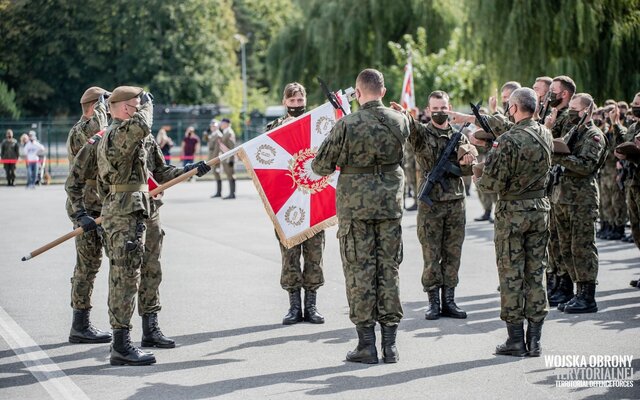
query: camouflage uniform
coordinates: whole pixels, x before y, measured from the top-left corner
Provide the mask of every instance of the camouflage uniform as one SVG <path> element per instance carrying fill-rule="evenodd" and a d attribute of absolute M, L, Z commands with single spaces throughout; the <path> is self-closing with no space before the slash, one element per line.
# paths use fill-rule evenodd
<path fill-rule="evenodd" d="M 97 154 L 98 176 L 99 183 L 98 190 L 103 202 L 103 226 L 105 233 L 105 249 L 110 260 L 109 293 L 108 301 L 110 320 L 113 329 L 131 329 L 130 319 L 133 314 L 143 261 L 146 236 L 146 228 L 144 222 L 151 214 L 151 209 L 147 183 L 148 179 L 147 166 L 149 155 L 142 141 L 151 133 L 153 110 L 152 102 L 147 102 L 127 121 L 115 119 L 107 129 L 102 140 L 98 144 Z"/>
<path fill-rule="evenodd" d="M 411 145 L 407 143 L 405 147 L 403 167 L 404 172 L 406 180 L 405 194 L 411 193 L 413 198 L 417 200 L 417 173 L 416 166 L 415 153 Z"/>
<path fill-rule="evenodd" d="M 564 269 L 568 272 L 574 282 L 595 284 L 598 270 L 598 253 L 595 244 L 595 223 L 598 216 L 599 195 L 596 176 L 606 154 L 606 139 L 600 130 L 590 121 L 585 126 L 573 131 L 573 134 L 578 136 L 572 149 L 572 154 L 567 156 L 553 155 L 553 163 L 562 166 L 564 170 L 557 185 L 553 187 L 551 194 L 551 200 L 554 205 L 561 257 Z M 565 142 L 569 142 L 570 137 L 564 137 Z"/>
<path fill-rule="evenodd" d="M 458 275 L 462 246 L 465 235 L 465 190 L 462 178 L 454 175 L 446 176 L 449 186 L 447 192 L 438 183 L 429 195 L 433 202 L 433 206 L 429 206 L 423 202 L 419 202 L 417 222 L 417 232 L 422 248 L 424 264 L 422 278 L 423 290 L 427 292 L 442 287 L 455 288 L 458 283 Z M 411 134 L 408 141 L 414 148 L 417 162 L 426 175 L 431 171 L 451 137 L 453 133 L 451 126 L 446 131 L 434 127 L 432 123 L 422 124 L 410 118 Z M 471 165 L 460 166 L 457 159 L 457 150 L 451 154 L 451 162 L 455 165 L 460 167 L 463 177 L 472 175 Z M 471 147 L 466 136 L 462 135 L 458 146 Z"/>
<path fill-rule="evenodd" d="M 324 284 L 323 267 L 323 252 L 325 245 L 325 233 L 322 231 L 301 243 L 289 249 L 284 246 L 279 242 L 282 259 L 282 265 L 280 283 L 282 288 L 289 292 L 302 289 L 314 291 Z M 266 130 L 269 131 L 281 125 L 287 120 L 286 116 L 273 121 L 267 125 Z M 301 255 L 304 259 L 304 267 L 302 270 L 300 259 Z"/>
<path fill-rule="evenodd" d="M 7 138 L 2 141 L 0 148 L 0 158 L 7 160 L 13 160 L 13 162 L 9 162 L 3 163 L 8 185 L 13 186 L 14 185 L 16 165 L 20 155 L 20 146 L 18 142 L 15 138 Z"/>
<path fill-rule="evenodd" d="M 102 244 L 99 230 L 94 230 L 75 237 L 76 251 L 76 263 L 71 281 L 71 307 L 80 310 L 88 310 L 92 308 L 91 299 L 95 278 L 102 261 Z M 99 137 L 91 138 L 97 133 L 107 127 L 107 118 L 106 107 L 103 103 L 97 102 L 94 108 L 94 115 L 89 119 L 83 116 L 71 129 L 67 140 L 67 147 L 70 169 L 67 185 L 71 184 L 77 180 L 80 174 L 84 174 L 83 164 L 85 157 L 95 157 L 94 141 L 99 141 Z M 79 191 L 74 194 L 70 193 L 71 188 L 67 188 L 68 197 L 66 203 L 67 213 L 75 228 L 77 227 L 76 219 L 80 214 L 85 213 L 95 219 L 101 214 L 101 204 L 96 191 L 95 175 L 82 178 L 82 186 L 75 186 Z M 91 148 L 86 151 L 81 161 L 74 162 L 76 157 L 88 140 Z"/>
<path fill-rule="evenodd" d="M 229 127 L 223 133 L 219 130 L 209 135 L 208 139 L 209 153 L 209 157 L 214 158 L 226 152 L 219 143 L 221 143 L 229 150 L 233 149 L 236 145 L 236 140 L 234 131 Z M 227 178 L 230 182 L 234 180 L 234 157 L 231 157 L 220 163 Z M 212 168 L 214 177 L 217 181 L 221 180 L 220 169 L 218 166 Z"/>
<path fill-rule="evenodd" d="M 351 320 L 357 327 L 364 328 L 375 326 L 376 320 L 384 326 L 397 326 L 403 315 L 399 294 L 399 265 L 402 260 L 401 225 L 404 175 L 401 166 L 404 143 L 409 134 L 408 120 L 402 114 L 384 107 L 380 100 L 364 103 L 359 110 L 338 120 L 327 139 L 323 142 L 311 166 L 315 173 L 324 176 L 332 174 L 337 166 L 341 168 L 337 186 L 337 214 L 339 222 L 338 234 Z"/>
<path fill-rule="evenodd" d="M 628 174 L 625 184 L 626 200 L 628 211 L 632 237 L 635 245 L 640 249 L 640 160 L 633 160 L 631 159 L 626 162 Z M 629 127 L 624 135 L 624 142 L 633 142 L 636 135 L 640 133 L 640 122 L 635 122 Z"/>
<path fill-rule="evenodd" d="M 545 191 L 551 159 L 552 136 L 548 129 L 529 118 L 520 121 L 494 142 L 493 150 L 488 154 L 483 174 L 476 183 L 480 191 L 499 193 L 495 214 L 495 251 L 500 282 L 501 302 L 501 319 L 511 324 L 519 324 L 525 319 L 535 323 L 543 321 L 548 312 L 544 278 L 544 273 L 548 257 L 546 249 L 549 236 L 548 228 L 550 204 Z"/>
<path fill-rule="evenodd" d="M 613 154 L 616 147 L 624 141 L 623 135 L 626 130 L 622 125 L 614 125 L 606 135 L 607 139 L 606 160 L 599 174 L 600 206 L 601 220 L 614 226 L 623 228 L 627 218 L 624 190 L 620 189 L 616 181 L 617 172 L 616 165 L 618 160 Z"/>

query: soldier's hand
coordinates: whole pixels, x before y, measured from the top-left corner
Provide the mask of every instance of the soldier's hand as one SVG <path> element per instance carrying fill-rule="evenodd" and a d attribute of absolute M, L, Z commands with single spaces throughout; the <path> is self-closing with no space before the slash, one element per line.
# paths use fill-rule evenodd
<path fill-rule="evenodd" d="M 472 154 L 471 153 L 467 153 L 461 158 L 460 163 L 461 166 L 471 165 L 472 164 L 476 161 L 476 157 Z"/>
<path fill-rule="evenodd" d="M 469 139 L 470 143 L 476 146 L 482 147 L 486 147 L 487 143 L 487 141 L 476 138 L 476 137 L 474 133 L 472 133 L 469 135 Z"/>
<path fill-rule="evenodd" d="M 474 123 L 476 118 L 472 115 L 465 114 L 453 111 L 447 111 L 445 110 L 444 112 L 449 115 L 450 120 L 449 121 L 450 123 L 457 124 L 461 124 L 469 122 L 470 123 Z"/>
<path fill-rule="evenodd" d="M 106 106 L 107 104 L 107 99 L 111 96 L 111 92 L 104 91 L 98 98 L 98 103 L 102 104 Z"/>
<path fill-rule="evenodd" d="M 401 112 L 405 110 L 397 103 L 392 101 L 390 103 L 390 108 L 394 109 L 395 110 Z"/>
<path fill-rule="evenodd" d="M 197 169 L 197 171 L 196 176 L 201 177 L 203 176 L 211 170 L 211 167 L 207 165 L 204 161 L 201 161 L 197 163 L 193 163 L 188 165 L 183 168 L 184 173 L 185 173 L 193 169 Z"/>
<path fill-rule="evenodd" d="M 145 104 L 148 102 L 153 102 L 154 98 L 152 94 L 148 92 L 143 92 L 141 98 L 141 104 Z"/>
<path fill-rule="evenodd" d="M 86 233 L 97 229 L 97 225 L 94 219 L 94 218 L 91 217 L 87 215 L 83 215 L 79 217 L 78 217 L 76 221 L 80 227 L 82 227 L 83 231 Z"/>
<path fill-rule="evenodd" d="M 552 107 L 551 112 L 545 121 L 545 126 L 549 129 L 551 129 L 555 123 L 555 122 L 557 118 L 558 112 L 557 108 L 553 108 Z"/>
<path fill-rule="evenodd" d="M 496 112 L 497 106 L 497 97 L 495 96 L 490 96 L 489 99 L 488 103 L 489 105 L 489 112 L 492 114 Z"/>
<path fill-rule="evenodd" d="M 612 124 L 619 124 L 620 122 L 620 113 L 619 109 L 617 105 L 613 105 L 613 106 L 612 110 L 608 113 L 609 115 L 609 117 L 612 122 Z"/>

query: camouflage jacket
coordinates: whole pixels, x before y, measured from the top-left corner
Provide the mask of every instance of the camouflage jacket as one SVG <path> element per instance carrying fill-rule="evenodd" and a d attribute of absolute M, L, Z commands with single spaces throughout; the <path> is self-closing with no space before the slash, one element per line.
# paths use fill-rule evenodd
<path fill-rule="evenodd" d="M 558 184 L 553 186 L 551 194 L 551 201 L 555 204 L 562 204 L 585 205 L 599 207 L 599 195 L 597 181 L 597 174 L 606 156 L 607 141 L 604 135 L 590 120 L 588 123 L 563 138 L 565 142 L 569 142 L 571 134 L 578 135 L 570 155 L 553 155 L 553 163 L 564 167 Z"/>
<path fill-rule="evenodd" d="M 616 124 L 611 127 L 605 135 L 607 139 L 607 143 L 606 154 L 607 152 L 606 160 L 600 172 L 601 179 L 614 179 L 616 175 L 616 166 L 618 159 L 614 155 L 615 148 L 620 144 L 624 142 L 624 136 L 627 130 L 622 124 Z"/>
<path fill-rule="evenodd" d="M 409 119 L 411 133 L 408 140 L 414 151 L 416 160 L 422 171 L 427 174 L 432 170 L 453 134 L 453 130 L 450 126 L 444 131 L 433 126 L 431 122 L 427 124 L 420 123 L 411 117 Z M 440 184 L 435 185 L 429 196 L 433 201 L 445 201 L 461 199 L 465 198 L 465 194 L 464 183 L 461 177 L 450 174 L 445 175 L 449 188 L 446 192 Z M 472 169 L 471 165 L 461 166 L 458 161 L 457 150 L 451 153 L 450 160 L 454 165 L 460 167 L 463 176 L 467 176 L 472 175 Z M 462 135 L 457 147 L 465 146 L 469 148 L 472 146 L 469 142 L 466 136 Z M 424 176 L 420 179 L 423 180 Z"/>
<path fill-rule="evenodd" d="M 93 135 L 107 127 L 107 113 L 105 105 L 99 102 L 95 104 L 93 116 L 89 119 L 83 116 L 81 118 L 71 129 L 68 136 L 66 144 L 68 155 L 70 168 L 73 160 L 80 150 Z"/>
<path fill-rule="evenodd" d="M 495 212 L 507 211 L 550 210 L 549 201 L 544 192 L 546 188 L 551 162 L 552 137 L 550 132 L 547 128 L 531 119 L 527 118 L 513 125 L 511 129 L 494 141 L 493 147 L 486 157 L 483 174 L 476 182 L 478 189 L 484 192 L 495 192 L 499 194 Z M 539 196 L 535 192 L 543 192 Z M 540 140 L 535 139 L 533 135 L 537 136 Z"/>
<path fill-rule="evenodd" d="M 394 219 L 402 216 L 404 174 L 401 166 L 405 142 L 410 133 L 408 120 L 403 114 L 386 107 L 379 100 L 365 103 L 359 110 L 338 120 L 330 133 L 320 147 L 316 156 L 312 163 L 312 170 L 317 174 L 323 176 L 330 175 L 339 167 L 370 167 L 382 165 L 398 165 L 394 170 L 381 173 L 339 174 L 336 198 L 338 219 L 342 221 L 354 219 Z"/>
<path fill-rule="evenodd" d="M 640 160 L 634 160 L 630 159 L 626 161 L 625 160 L 624 164 L 627 171 L 627 177 L 625 183 L 625 187 L 632 187 L 630 186 L 639 187 L 640 185 Z M 623 135 L 623 142 L 633 142 L 636 135 L 640 133 L 640 122 L 635 122 L 627 128 Z"/>
<path fill-rule="evenodd" d="M 569 120 L 569 111 L 568 107 L 558 110 L 557 116 L 553 126 L 551 130 L 553 138 L 560 138 L 565 136 L 571 129 L 574 125 Z"/>
<path fill-rule="evenodd" d="M 96 134 L 90 138 L 77 154 L 73 160 L 70 167 L 70 171 L 65 184 L 65 189 L 67 193 L 67 215 L 73 220 L 86 211 L 93 216 L 99 215 L 102 208 L 102 204 L 96 190 L 97 168 L 97 162 L 96 157 L 98 144 L 102 138 L 101 134 Z"/>
<path fill-rule="evenodd" d="M 126 121 L 114 119 L 98 145 L 97 154 L 98 178 L 98 191 L 103 203 L 103 216 L 123 215 L 140 212 L 146 217 L 150 216 L 149 192 L 142 190 L 117 192 L 112 192 L 110 185 L 146 185 L 148 180 L 147 162 L 148 156 L 147 150 L 144 146 L 144 139 L 151 134 L 151 128 L 153 120 L 153 105 L 149 102 L 141 106 L 140 110 Z"/>

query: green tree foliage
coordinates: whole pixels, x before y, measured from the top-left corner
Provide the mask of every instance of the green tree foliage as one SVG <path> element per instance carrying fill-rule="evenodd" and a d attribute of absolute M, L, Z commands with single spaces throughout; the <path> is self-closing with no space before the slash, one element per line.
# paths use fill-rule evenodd
<path fill-rule="evenodd" d="M 600 101 L 610 97 L 630 100 L 640 87 L 640 70 L 637 66 L 637 61 L 640 57 L 640 0 L 570 0 L 566 1 L 548 0 L 487 0 L 479 1 L 467 0 L 468 22 L 464 25 L 467 38 L 466 50 L 471 58 L 487 65 L 494 84 L 498 85 L 509 80 L 517 80 L 526 85 L 531 85 L 537 76 L 569 75 L 575 80 L 579 91 L 591 93 Z"/>
<path fill-rule="evenodd" d="M 20 116 L 20 112 L 17 106 L 15 99 L 16 96 L 14 91 L 7 86 L 4 82 L 0 81 L 0 117 L 5 118 L 7 117 L 16 119 Z"/>
<path fill-rule="evenodd" d="M 388 42 L 396 62 L 384 71 L 387 90 L 387 99 L 398 101 L 400 97 L 404 75 L 404 65 L 410 56 L 412 60 L 414 83 L 414 89 L 416 96 L 416 106 L 421 109 L 426 105 L 428 96 L 433 90 L 443 90 L 448 93 L 453 103 L 460 104 L 478 100 L 479 95 L 485 91 L 488 83 L 485 66 L 459 57 L 459 44 L 460 30 L 455 30 L 448 46 L 436 52 L 430 53 L 428 44 L 426 28 L 419 27 L 415 38 L 408 34 L 403 37 L 404 44 Z"/>
<path fill-rule="evenodd" d="M 319 75 L 334 88 L 352 86 L 358 73 L 366 67 L 382 68 L 396 62 L 387 41 L 400 41 L 405 33 L 416 31 L 419 26 L 428 26 L 431 37 L 427 51 L 433 52 L 447 45 L 452 31 L 457 23 L 455 9 L 460 5 L 460 1 L 434 0 L 369 0 L 357 2 L 316 0 L 309 0 L 300 3 L 303 12 L 301 18 L 292 20 L 271 44 L 268 57 L 268 72 L 276 86 L 281 87 L 289 81 L 298 81 L 308 86 L 311 100 L 317 102 L 323 99 L 315 78 Z"/>
<path fill-rule="evenodd" d="M 223 94 L 222 90 L 232 76 L 236 67 L 236 60 L 233 36 L 236 32 L 234 15 L 231 9 L 231 0 L 188 0 L 177 2 L 150 0 L 143 3 L 121 0 L 109 2 L 90 0 L 80 2 L 68 0 L 18 0 L 0 9 L 0 17 L 3 21 L 0 33 L 3 39 L 0 43 L 0 78 L 15 90 L 18 104 L 32 114 L 53 114 L 77 112 L 77 100 L 86 87 L 94 85 L 110 88 L 124 84 L 142 85 L 154 92 L 159 103 L 216 103 Z"/>

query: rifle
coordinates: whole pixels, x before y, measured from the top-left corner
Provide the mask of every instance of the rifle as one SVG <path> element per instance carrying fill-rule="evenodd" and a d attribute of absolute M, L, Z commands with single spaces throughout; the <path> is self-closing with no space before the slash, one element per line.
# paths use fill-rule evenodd
<path fill-rule="evenodd" d="M 319 82 L 322 90 L 326 96 L 328 100 L 336 110 L 338 110 L 342 111 L 343 115 L 347 115 L 346 111 L 344 109 L 338 100 L 336 95 L 335 94 L 335 93 L 330 90 L 325 82 L 319 77 L 316 78 Z"/>
<path fill-rule="evenodd" d="M 551 107 L 550 106 L 550 100 L 551 90 L 548 90 L 541 104 L 540 114 L 540 118 L 539 122 L 540 124 L 544 124 L 545 120 L 549 113 Z"/>
<path fill-rule="evenodd" d="M 591 113 L 594 104 L 592 103 L 587 110 L 580 120 L 576 125 L 572 127 L 568 134 L 569 138 L 567 142 L 567 145 L 572 152 L 578 137 L 577 130 L 583 126 L 587 118 Z M 560 178 L 563 172 L 563 167 L 557 164 L 552 167 L 550 174 L 550 178 L 547 187 L 547 193 L 550 194 L 552 187 L 559 184 Z"/>
<path fill-rule="evenodd" d="M 494 138 L 498 136 L 493 131 L 488 123 L 486 116 L 480 114 L 480 110 L 479 109 L 482 103 L 482 101 L 481 101 L 476 104 L 470 103 L 469 103 L 472 111 L 481 128 L 486 132 L 492 134 Z"/>
<path fill-rule="evenodd" d="M 433 169 L 426 176 L 419 190 L 419 199 L 432 207 L 433 202 L 428 196 L 438 182 L 441 185 L 442 189 L 446 191 L 449 186 L 446 180 L 446 174 L 450 173 L 460 177 L 462 174 L 460 168 L 452 163 L 449 159 L 451 155 L 455 150 L 462 136 L 462 132 L 470 123 L 465 123 L 459 130 L 452 135 L 445 148 L 440 155 Z"/>

